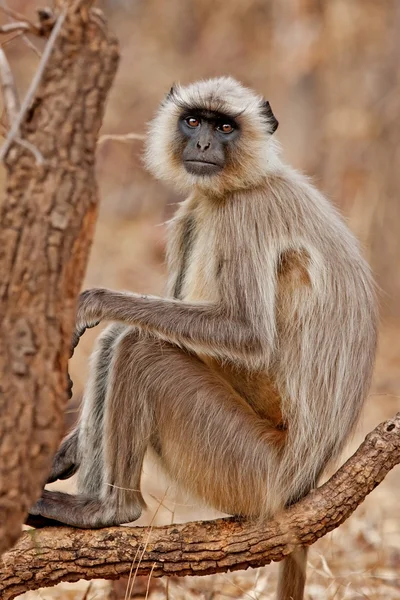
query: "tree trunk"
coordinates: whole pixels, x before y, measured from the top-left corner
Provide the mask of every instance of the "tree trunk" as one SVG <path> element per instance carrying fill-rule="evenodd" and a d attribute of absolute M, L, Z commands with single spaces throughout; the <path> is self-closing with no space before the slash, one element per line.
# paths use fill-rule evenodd
<path fill-rule="evenodd" d="M 0 208 L 0 428 L 0 553 L 14 544 L 20 534 L 22 523 L 29 507 L 39 496 L 49 470 L 52 458 L 63 431 L 63 415 L 67 394 L 67 364 L 74 319 L 75 302 L 82 283 L 96 218 L 98 195 L 94 172 L 96 142 L 103 115 L 106 96 L 113 80 L 118 60 L 118 51 L 115 39 L 108 34 L 98 14 L 89 16 L 87 6 L 92 2 L 80 2 L 81 8 L 73 8 L 74 2 L 70 2 L 66 17 L 20 130 L 19 138 L 34 146 L 35 151 L 15 140 L 5 158 L 7 176 L 6 193 Z"/>

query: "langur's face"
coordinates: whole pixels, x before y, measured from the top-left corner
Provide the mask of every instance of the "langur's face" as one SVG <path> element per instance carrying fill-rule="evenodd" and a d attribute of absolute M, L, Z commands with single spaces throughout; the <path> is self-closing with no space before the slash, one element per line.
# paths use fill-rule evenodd
<path fill-rule="evenodd" d="M 178 85 L 171 88 L 150 125 L 145 157 L 147 167 L 158 178 L 169 182 L 182 191 L 197 190 L 215 197 L 241 189 L 251 188 L 260 185 L 268 174 L 273 173 L 277 163 L 277 146 L 270 140 L 278 124 L 267 101 L 231 78 L 223 77 L 197 82 L 186 87 Z"/>
<path fill-rule="evenodd" d="M 190 109 L 183 112 L 178 121 L 178 133 L 181 159 L 186 170 L 189 174 L 197 176 L 212 176 L 220 173 L 229 162 L 229 158 L 240 135 L 240 127 L 235 119 L 221 113 L 206 110 Z"/>

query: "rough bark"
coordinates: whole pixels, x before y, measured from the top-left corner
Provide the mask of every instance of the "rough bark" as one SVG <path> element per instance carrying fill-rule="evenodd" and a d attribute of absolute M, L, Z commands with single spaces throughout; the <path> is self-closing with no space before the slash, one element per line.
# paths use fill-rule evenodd
<path fill-rule="evenodd" d="M 272 561 L 280 561 L 297 546 L 308 546 L 345 521 L 370 492 L 379 484 L 393 467 L 400 462 L 400 412 L 395 418 L 380 425 L 370 433 L 357 451 L 326 484 L 311 493 L 304 499 L 263 526 L 232 518 L 153 528 L 133 527 L 108 528 L 100 530 L 82 530 L 67 528 L 48 528 L 26 532 L 15 548 L 3 556 L 3 565 L 0 569 L 0 595 L 3 600 L 9 600 L 26 591 L 53 585 L 62 581 L 99 578 L 113 579 L 129 574 L 133 562 L 138 575 L 147 575 L 152 571 L 152 577 L 168 576 L 203 575 L 265 565 Z"/>
<path fill-rule="evenodd" d="M 21 527 L 28 508 L 39 496 L 63 429 L 63 414 L 67 397 L 67 364 L 74 319 L 75 303 L 82 282 L 96 217 L 98 197 L 94 172 L 95 150 L 98 131 L 101 124 L 107 92 L 111 85 L 118 61 L 118 51 L 115 39 L 107 33 L 103 24 L 88 15 L 89 2 L 72 2 L 68 3 L 68 11 L 32 103 L 23 120 L 19 136 L 25 143 L 13 142 L 5 158 L 7 177 L 5 197 L 0 205 L 0 539 L 0 552 L 10 547 L 21 533 Z M 36 162 L 40 154 L 44 161 Z"/>

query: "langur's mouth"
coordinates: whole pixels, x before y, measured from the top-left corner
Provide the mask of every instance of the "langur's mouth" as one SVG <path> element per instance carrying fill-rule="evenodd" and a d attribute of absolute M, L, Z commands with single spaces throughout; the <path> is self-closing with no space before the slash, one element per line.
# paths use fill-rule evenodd
<path fill-rule="evenodd" d="M 190 160 L 184 160 L 184 166 L 188 173 L 196 175 L 212 175 L 218 173 L 223 167 L 219 164 L 210 161 Z"/>

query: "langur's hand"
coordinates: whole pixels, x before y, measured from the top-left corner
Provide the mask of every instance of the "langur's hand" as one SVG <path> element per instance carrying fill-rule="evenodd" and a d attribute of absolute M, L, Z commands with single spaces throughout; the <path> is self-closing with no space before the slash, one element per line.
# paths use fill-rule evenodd
<path fill-rule="evenodd" d="M 81 336 L 82 336 L 87 329 L 97 326 L 102 319 L 102 299 L 107 291 L 101 288 L 95 288 L 82 292 L 79 297 L 77 311 L 75 329 L 72 339 L 71 346 L 71 356 L 72 356 Z"/>

